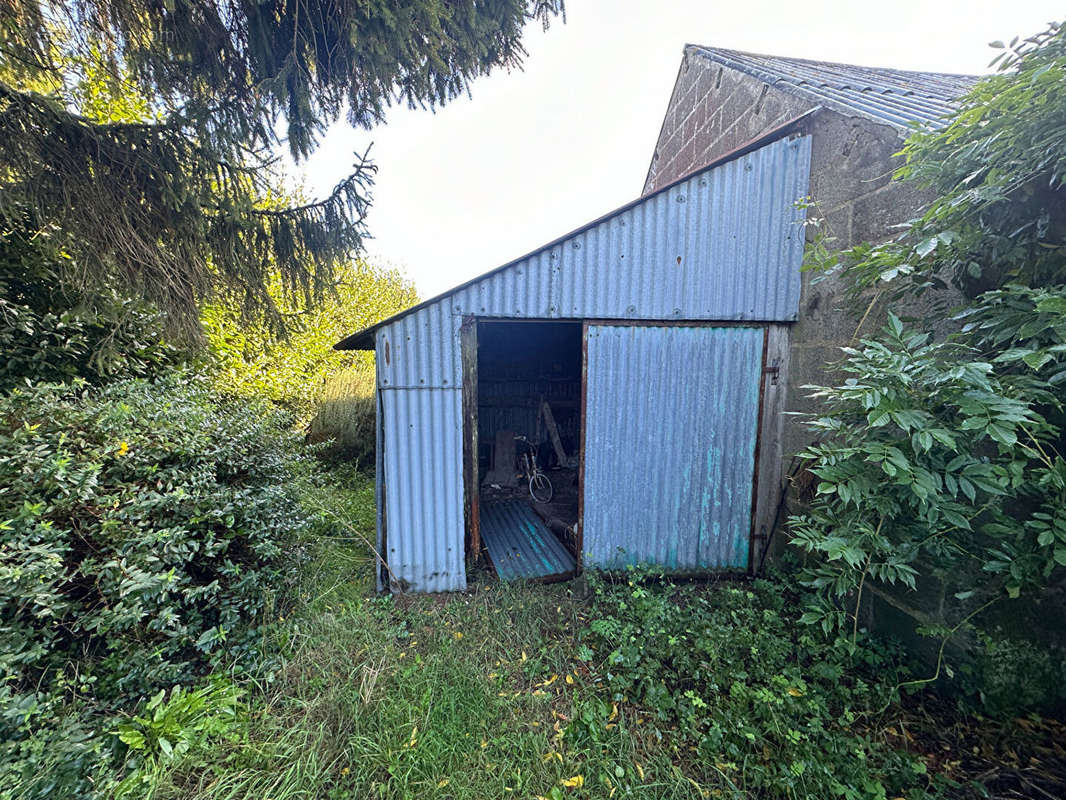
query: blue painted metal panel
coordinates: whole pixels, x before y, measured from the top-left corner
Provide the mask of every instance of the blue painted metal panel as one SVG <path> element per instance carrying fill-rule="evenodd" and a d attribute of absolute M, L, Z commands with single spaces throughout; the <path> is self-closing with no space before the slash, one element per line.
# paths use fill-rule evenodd
<path fill-rule="evenodd" d="M 379 331 L 376 350 L 379 367 L 378 377 L 380 387 L 387 388 L 425 389 L 434 388 L 461 389 L 462 384 L 459 339 L 460 316 L 454 316 L 445 305 L 435 304 L 403 318 Z"/>
<path fill-rule="evenodd" d="M 716 327 L 592 325 L 588 326 L 583 551 L 586 565 L 612 568 L 647 562 L 675 570 L 698 570 L 748 567 L 754 463 L 764 335 L 762 328 Z"/>
<path fill-rule="evenodd" d="M 384 420 L 384 476 L 385 514 L 387 559 L 389 566 L 391 588 L 395 591 L 437 592 L 465 590 L 462 446 L 462 402 L 460 389 L 382 389 L 380 393 Z"/>
<path fill-rule="evenodd" d="M 481 504 L 480 532 L 494 567 L 502 580 L 541 578 L 572 573 L 576 567 L 575 559 L 525 501 L 508 500 Z"/>
<path fill-rule="evenodd" d="M 367 336 L 388 332 L 391 346 L 413 346 L 412 361 L 388 367 L 382 378 L 390 385 L 438 385 L 437 380 L 459 380 L 458 352 L 441 348 L 458 323 L 446 318 L 468 315 L 498 318 L 795 321 L 798 311 L 806 211 L 796 203 L 808 196 L 811 136 L 777 140 L 733 160 L 709 168 L 608 215 L 524 257 L 489 272 L 346 339 L 342 345 L 359 347 Z"/>

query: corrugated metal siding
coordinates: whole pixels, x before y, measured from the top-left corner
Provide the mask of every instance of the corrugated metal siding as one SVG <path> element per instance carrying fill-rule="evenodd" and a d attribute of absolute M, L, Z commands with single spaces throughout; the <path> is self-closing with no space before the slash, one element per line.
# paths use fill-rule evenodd
<path fill-rule="evenodd" d="M 382 365 L 379 371 L 379 385 L 385 388 L 443 388 L 460 390 L 462 385 L 459 337 L 461 317 L 453 315 L 445 304 L 435 304 L 400 319 L 378 332 L 377 349 L 378 362 Z"/>
<path fill-rule="evenodd" d="M 481 507 L 481 534 L 496 572 L 502 580 L 549 577 L 571 573 L 575 570 L 575 559 L 525 501 L 485 502 Z"/>
<path fill-rule="evenodd" d="M 393 590 L 428 592 L 465 590 L 462 442 L 462 402 L 460 389 L 397 389 L 381 388 L 384 421 L 384 470 L 386 513 L 386 556 L 394 582 Z"/>
<path fill-rule="evenodd" d="M 753 471 L 764 335 L 762 328 L 592 325 L 588 328 L 585 454 L 584 555 L 586 565 L 614 568 L 644 561 L 677 570 L 748 567 Z"/>
<path fill-rule="evenodd" d="M 797 319 L 805 212 L 795 204 L 807 194 L 810 153 L 810 136 L 774 143 L 680 183 L 569 238 L 440 299 L 456 313 L 491 317 L 790 321 Z"/>

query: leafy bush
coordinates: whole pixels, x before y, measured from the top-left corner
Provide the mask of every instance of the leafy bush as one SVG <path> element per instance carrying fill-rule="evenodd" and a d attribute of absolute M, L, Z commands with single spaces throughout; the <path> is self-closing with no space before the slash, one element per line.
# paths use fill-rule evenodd
<path fill-rule="evenodd" d="M 981 614 L 995 602 L 1042 593 L 1066 565 L 1066 470 L 1063 410 L 1066 406 L 1066 249 L 1062 248 L 1066 203 L 1066 29 L 1056 23 L 1043 33 L 1001 48 L 1000 73 L 977 82 L 947 126 L 914 133 L 904 148 L 906 163 L 896 174 L 938 195 L 892 242 L 855 247 L 839 256 L 848 293 L 871 309 L 875 300 L 912 300 L 923 293 L 933 310 L 964 302 L 953 314 L 954 332 L 946 341 L 930 338 L 927 319 L 912 328 L 893 315 L 881 336 L 844 350 L 846 381 L 833 387 L 811 387 L 826 404 L 811 425 L 820 442 L 807 450 L 818 493 L 808 512 L 791 519 L 794 542 L 811 555 L 803 579 L 820 594 L 804 618 L 832 635 L 842 626 L 857 634 L 865 590 L 946 589 L 955 599 L 929 610 L 929 621 L 917 631 L 941 639 L 935 670 L 927 682 L 954 675 L 964 661 L 945 649 L 950 640 L 984 622 Z M 978 692 L 991 698 L 1003 690 L 992 685 Z"/>
<path fill-rule="evenodd" d="M 117 734 L 120 740 L 130 748 L 133 769 L 116 789 L 116 798 L 135 797 L 137 791 L 150 787 L 158 780 L 160 772 L 170 763 L 179 760 L 190 751 L 233 736 L 239 720 L 238 707 L 240 692 L 230 683 L 217 678 L 210 685 L 191 691 L 176 685 L 169 693 L 162 689 L 146 703 L 143 712 L 117 725 Z"/>
<path fill-rule="evenodd" d="M 584 634 L 587 655 L 618 702 L 627 697 L 653 718 L 660 732 L 676 729 L 678 751 L 695 748 L 704 781 L 733 797 L 846 798 L 922 797 L 929 786 L 923 762 L 893 750 L 867 734 L 895 696 L 895 683 L 904 675 L 889 651 L 874 642 L 837 640 L 830 645 L 797 622 L 803 602 L 779 585 L 761 579 L 748 586 L 724 585 L 716 587 L 643 583 L 636 574 L 629 581 L 613 583 L 591 576 L 595 592 L 593 620 Z M 583 733 L 581 720 L 574 723 L 574 736 Z"/>
<path fill-rule="evenodd" d="M 1066 562 L 1066 526 L 1060 496 L 1066 475 L 1066 464 L 1053 453 L 1059 432 L 1034 407 L 1050 397 L 1047 384 L 1038 387 L 1030 378 L 1021 384 L 1000 373 L 973 348 L 953 343 L 930 343 L 928 335 L 909 332 L 895 316 L 879 341 L 864 341 L 861 349 L 845 348 L 844 372 L 852 376 L 837 387 L 811 387 L 826 403 L 824 415 L 811 423 L 821 441 L 805 452 L 819 481 L 811 512 L 792 518 L 793 543 L 825 558 L 806 567 L 806 583 L 827 595 L 804 619 L 821 622 L 827 631 L 846 623 L 857 629 L 865 580 L 914 587 L 920 564 L 935 564 L 934 574 L 964 576 L 978 568 L 994 579 L 967 595 L 991 602 L 1005 589 L 1011 598 L 1044 582 L 1058 563 Z M 850 614 L 836 602 L 854 592 Z"/>
<path fill-rule="evenodd" d="M 972 662 L 964 665 L 961 671 L 964 687 L 977 698 L 983 708 L 1000 717 L 1015 716 L 1035 708 L 1061 706 L 1066 696 L 1066 662 L 1049 648 L 999 630 L 980 630 L 977 635 L 977 642 Z"/>
<path fill-rule="evenodd" d="M 21 781 L 42 770 L 35 753 L 61 737 L 49 737 L 64 716 L 76 728 L 83 713 L 109 713 L 176 684 L 190 684 L 215 665 L 253 666 L 274 593 L 300 561 L 289 545 L 310 523 L 299 505 L 295 480 L 303 469 L 296 436 L 284 430 L 265 404 L 226 404 L 199 380 L 178 373 L 157 381 L 123 380 L 92 390 L 84 383 L 18 388 L 0 399 L 0 714 L 1 763 Z M 85 747 L 96 754 L 110 746 L 88 727 Z"/>

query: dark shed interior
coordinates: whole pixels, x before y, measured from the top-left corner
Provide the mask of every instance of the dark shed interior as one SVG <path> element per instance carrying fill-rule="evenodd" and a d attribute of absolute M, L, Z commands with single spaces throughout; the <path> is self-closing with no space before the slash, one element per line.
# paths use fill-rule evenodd
<path fill-rule="evenodd" d="M 582 323 L 578 322 L 532 321 L 478 321 L 477 393 L 479 500 L 481 537 L 500 578 L 548 578 L 566 576 L 575 570 L 577 548 L 579 448 L 581 444 Z"/>

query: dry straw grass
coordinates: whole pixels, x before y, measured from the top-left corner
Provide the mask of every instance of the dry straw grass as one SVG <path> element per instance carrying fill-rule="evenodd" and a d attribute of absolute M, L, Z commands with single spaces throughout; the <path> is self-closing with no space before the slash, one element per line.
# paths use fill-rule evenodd
<path fill-rule="evenodd" d="M 355 367 L 340 371 L 324 385 L 320 398 L 317 412 L 310 424 L 307 438 L 310 443 L 332 442 L 331 454 L 356 462 L 359 466 L 367 466 L 373 461 L 375 442 L 374 375 L 371 368 Z"/>

